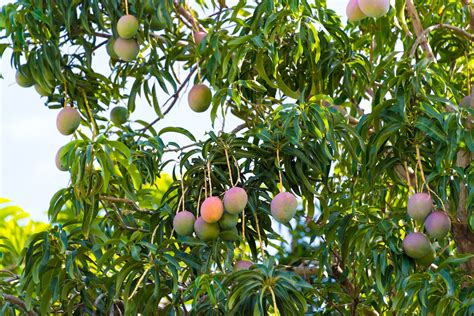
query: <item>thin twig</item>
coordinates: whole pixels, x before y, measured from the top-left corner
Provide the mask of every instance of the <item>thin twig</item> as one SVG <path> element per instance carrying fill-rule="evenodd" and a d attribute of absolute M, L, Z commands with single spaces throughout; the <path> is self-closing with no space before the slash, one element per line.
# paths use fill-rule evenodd
<path fill-rule="evenodd" d="M 94 302 L 94 306 L 95 308 L 93 312 L 93 315 L 96 315 L 97 313 L 97 307 L 99 303 L 105 295 L 104 293 L 100 293 L 102 294 L 98 295 Z"/>
<path fill-rule="evenodd" d="M 141 276 L 136 284 L 136 285 L 133 291 L 129 297 L 128 298 L 130 301 L 133 298 L 138 291 L 138 289 L 140 285 L 143 281 L 145 277 L 148 273 L 148 272 L 152 267 L 153 266 L 149 266 L 144 272 Z"/>
<path fill-rule="evenodd" d="M 245 127 L 246 129 L 246 124 L 244 123 L 242 124 L 241 124 L 234 128 L 231 132 L 231 134 L 235 134 L 244 129 Z"/>
<path fill-rule="evenodd" d="M 11 271 L 3 269 L 0 269 L 0 273 L 3 273 L 8 274 L 14 278 L 15 279 L 19 279 L 19 276 Z"/>
<path fill-rule="evenodd" d="M 197 68 L 195 65 L 190 71 L 189 73 L 183 82 L 173 95 L 162 105 L 165 106 L 170 100 L 171 102 L 168 108 L 163 112 L 163 116 L 164 116 L 170 112 L 170 111 L 177 102 L 180 94 L 181 92 L 190 80 L 192 75 L 193 75 Z M 160 116 L 153 121 L 149 124 L 140 130 L 139 131 L 141 132 L 145 132 L 155 124 L 162 118 Z"/>

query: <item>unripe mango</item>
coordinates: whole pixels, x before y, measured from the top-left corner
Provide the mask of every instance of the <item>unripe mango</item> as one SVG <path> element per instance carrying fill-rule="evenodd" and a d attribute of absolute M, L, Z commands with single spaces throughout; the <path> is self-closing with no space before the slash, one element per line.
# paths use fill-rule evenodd
<path fill-rule="evenodd" d="M 117 56 L 121 59 L 128 62 L 134 60 L 138 55 L 140 49 L 138 44 L 136 40 L 132 39 L 127 39 L 117 38 L 115 41 L 114 46 L 114 50 Z"/>
<path fill-rule="evenodd" d="M 416 193 L 409 198 L 407 204 L 407 211 L 409 216 L 415 220 L 420 222 L 425 220 L 425 219 L 431 211 L 433 206 L 433 202 L 431 196 L 426 193 Z"/>
<path fill-rule="evenodd" d="M 161 20 L 156 16 L 152 16 L 150 23 L 150 29 L 156 31 L 162 30 L 163 29 L 167 26 L 165 21 Z"/>
<path fill-rule="evenodd" d="M 79 127 L 81 118 L 79 113 L 76 109 L 69 106 L 65 106 L 67 107 L 62 108 L 58 114 L 56 122 L 57 128 L 61 134 L 65 135 L 69 135 L 75 132 L 75 131 Z"/>
<path fill-rule="evenodd" d="M 116 53 L 114 49 L 114 47 L 116 40 L 115 38 L 111 37 L 108 41 L 106 45 L 106 50 L 108 54 L 111 59 L 119 59 L 119 57 Z"/>
<path fill-rule="evenodd" d="M 55 163 L 57 168 L 61 171 L 68 171 L 68 167 L 66 163 L 61 160 L 61 152 L 63 148 L 62 146 L 57 152 L 55 158 Z"/>
<path fill-rule="evenodd" d="M 234 228 L 223 230 L 221 231 L 219 237 L 224 241 L 234 241 L 239 239 L 238 232 L 237 228 L 236 227 L 232 227 Z"/>
<path fill-rule="evenodd" d="M 244 260 L 239 260 L 241 261 L 237 261 L 234 266 L 234 270 L 237 271 L 244 270 L 248 270 L 254 263 L 250 261 Z"/>
<path fill-rule="evenodd" d="M 271 202 L 271 214 L 275 220 L 281 223 L 287 223 L 295 216 L 298 204 L 295 196 L 288 192 L 280 192 L 275 196 Z"/>
<path fill-rule="evenodd" d="M 49 89 L 44 87 L 37 83 L 34 86 L 34 87 L 38 94 L 40 94 L 42 96 L 50 96 L 52 93 L 53 92 Z"/>
<path fill-rule="evenodd" d="M 226 213 L 224 213 L 222 217 L 219 221 L 219 225 L 223 230 L 235 228 L 236 224 L 237 225 L 239 217 L 237 215 Z"/>
<path fill-rule="evenodd" d="M 390 6 L 390 1 L 388 0 L 358 0 L 359 7 L 361 10 L 366 16 L 378 18 L 384 15 L 389 12 Z"/>
<path fill-rule="evenodd" d="M 223 199 L 224 207 L 227 212 L 231 214 L 239 214 L 244 210 L 246 206 L 248 201 L 248 197 L 246 192 L 243 188 L 237 187 L 233 187 L 226 191 Z"/>
<path fill-rule="evenodd" d="M 148 14 L 153 14 L 155 11 L 155 4 L 153 0 L 145 0 L 144 3 L 144 12 Z"/>
<path fill-rule="evenodd" d="M 196 45 L 199 45 L 203 39 L 207 36 L 207 32 L 202 31 L 198 31 L 193 33 L 194 41 Z"/>
<path fill-rule="evenodd" d="M 366 18 L 366 16 L 361 10 L 359 6 L 359 0 L 350 0 L 346 8 L 346 13 L 348 20 L 349 21 L 353 22 L 361 20 L 365 18 Z"/>
<path fill-rule="evenodd" d="M 139 27 L 139 23 L 137 18 L 135 16 L 131 15 L 124 15 L 118 20 L 117 25 L 117 31 L 119 35 L 122 39 L 130 39 L 136 35 L 138 31 Z"/>
<path fill-rule="evenodd" d="M 224 207 L 222 201 L 217 197 L 212 196 L 207 198 L 206 198 L 201 205 L 200 212 L 202 219 L 208 223 L 216 223 L 222 218 L 224 211 Z"/>
<path fill-rule="evenodd" d="M 220 231 L 219 226 L 216 222 L 211 224 L 206 222 L 202 217 L 198 217 L 195 222 L 194 225 L 194 229 L 198 238 L 204 241 L 214 240 L 218 238 Z"/>
<path fill-rule="evenodd" d="M 31 75 L 27 66 L 25 65 L 20 65 L 18 69 L 15 76 L 16 81 L 19 86 L 24 87 L 29 87 L 33 86 L 35 82 L 34 81 L 31 77 Z"/>
<path fill-rule="evenodd" d="M 192 110 L 196 112 L 203 112 L 207 110 L 211 104 L 212 98 L 211 90 L 207 86 L 203 84 L 197 84 L 192 87 L 188 95 L 188 103 Z"/>
<path fill-rule="evenodd" d="M 192 213 L 188 211 L 179 211 L 175 216 L 173 220 L 173 227 L 177 234 L 181 236 L 187 236 L 192 235 L 192 234 L 194 230 L 194 226 L 196 219 L 193 213 Z"/>
<path fill-rule="evenodd" d="M 402 244 L 404 252 L 410 257 L 415 259 L 419 259 L 428 255 L 432 248 L 431 244 L 428 238 L 423 233 L 418 232 L 414 233 L 407 234 L 404 239 Z"/>
<path fill-rule="evenodd" d="M 434 261 L 436 257 L 436 254 L 433 248 L 431 248 L 431 250 L 428 254 L 421 258 L 415 260 L 417 264 L 423 266 L 427 266 L 431 265 Z"/>
<path fill-rule="evenodd" d="M 426 219 L 424 223 L 424 226 L 428 235 L 432 238 L 442 239 L 448 234 L 451 229 L 451 221 L 449 217 L 445 212 L 438 211 L 430 214 Z"/>
<path fill-rule="evenodd" d="M 122 106 L 116 106 L 111 110 L 110 117 L 111 121 L 116 125 L 121 125 L 127 121 L 129 116 L 128 109 Z"/>

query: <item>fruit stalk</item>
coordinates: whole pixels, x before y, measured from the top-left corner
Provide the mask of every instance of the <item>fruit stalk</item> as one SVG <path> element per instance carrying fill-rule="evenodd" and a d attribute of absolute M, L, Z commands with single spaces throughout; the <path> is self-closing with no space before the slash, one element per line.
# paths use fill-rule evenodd
<path fill-rule="evenodd" d="M 237 175 L 237 180 L 235 184 L 236 186 L 240 181 L 240 176 L 241 178 L 240 172 L 240 168 L 238 162 L 234 156 L 233 157 L 235 167 L 236 165 Z"/>
<path fill-rule="evenodd" d="M 268 287 L 272 297 L 273 306 L 274 310 L 274 312 L 276 316 L 281 315 L 278 310 L 278 307 L 277 306 L 275 294 L 271 286 Z"/>
<path fill-rule="evenodd" d="M 81 88 L 81 93 L 83 97 L 87 112 L 93 124 L 93 138 L 94 140 L 96 136 L 99 129 L 96 121 L 93 115 L 88 102 L 87 96 L 84 90 L 82 89 Z"/>
<path fill-rule="evenodd" d="M 230 162 L 227 149 L 224 143 L 224 150 L 226 158 L 227 165 L 229 172 L 229 176 L 230 182 L 232 187 L 234 187 L 234 184 L 233 179 L 232 172 L 230 164 Z"/>
<path fill-rule="evenodd" d="M 278 145 L 276 153 L 277 155 L 278 170 L 279 176 L 279 191 L 282 192 L 283 192 L 283 186 L 282 175 L 280 167 L 280 162 L 279 147 Z"/>
<path fill-rule="evenodd" d="M 205 197 L 206 199 L 209 195 L 208 196 L 207 186 L 208 183 L 207 178 L 207 171 L 205 167 L 204 168 L 204 175 L 203 177 L 204 181 Z"/>
<path fill-rule="evenodd" d="M 212 196 L 212 181 L 211 176 L 212 178 L 211 170 L 211 166 L 210 159 L 207 163 L 208 176 L 209 188 L 209 196 Z"/>
<path fill-rule="evenodd" d="M 181 197 L 182 201 L 182 211 L 186 210 L 185 209 L 185 197 L 184 180 L 184 175 L 182 175 L 180 183 L 181 183 L 181 187 L 182 193 Z"/>
<path fill-rule="evenodd" d="M 265 256 L 263 247 L 263 243 L 261 235 L 259 221 L 255 210 L 251 213 L 253 213 L 255 221 L 256 221 L 256 228 L 257 230 L 260 247 L 261 254 L 262 256 L 262 261 L 264 257 Z"/>
<path fill-rule="evenodd" d="M 412 192 L 414 192 L 413 188 L 411 184 L 409 171 L 408 166 L 406 161 L 404 161 L 404 167 L 406 175 L 407 185 L 408 183 L 408 189 L 409 193 Z"/>
<path fill-rule="evenodd" d="M 129 14 L 128 7 L 128 0 L 124 0 L 125 4 L 125 14 L 128 15 Z"/>
<path fill-rule="evenodd" d="M 421 162 L 421 158 L 419 146 L 420 145 L 416 144 L 416 153 L 417 163 L 420 170 L 421 178 L 422 176 L 422 181 L 423 181 L 421 189 L 423 190 L 423 188 L 426 184 L 427 188 L 428 186 L 426 183 L 426 179 L 425 179 L 423 167 Z"/>

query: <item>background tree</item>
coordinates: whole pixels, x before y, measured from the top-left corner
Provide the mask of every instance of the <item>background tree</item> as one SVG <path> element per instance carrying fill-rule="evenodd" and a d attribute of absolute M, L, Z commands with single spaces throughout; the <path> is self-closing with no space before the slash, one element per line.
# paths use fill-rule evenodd
<path fill-rule="evenodd" d="M 57 165 L 70 173 L 71 183 L 52 197 L 49 213 L 52 228 L 32 236 L 25 250 L 16 281 L 2 285 L 3 314 L 27 311 L 30 315 L 53 313 L 84 314 L 210 314 L 214 315 L 391 314 L 469 315 L 473 313 L 474 230 L 473 201 L 474 194 L 472 113 L 474 14 L 471 2 L 436 0 L 418 2 L 397 0 L 388 13 L 378 18 L 366 18 L 343 27 L 339 16 L 327 9 L 325 0 L 312 2 L 293 0 L 225 3 L 198 1 L 190 5 L 183 1 L 53 1 L 25 0 L 4 6 L 1 13 L 2 51 L 12 49 L 12 64 L 18 70 L 17 82 L 47 96 L 46 105 L 54 111 L 64 107 L 57 129 L 74 138 L 58 152 Z M 222 230 L 216 240 L 205 241 L 195 236 L 179 237 L 173 229 L 173 217 L 185 209 L 198 216 L 201 203 L 208 196 L 221 197 L 232 186 L 245 188 L 249 201 L 232 230 Z M 421 191 L 429 193 L 436 207 L 450 215 L 453 229 L 446 238 L 431 239 L 436 256 L 426 264 L 409 258 L 401 247 L 407 233 L 423 230 L 423 223 L 415 223 L 406 212 L 408 196 Z M 211 125 L 205 138 L 198 139 L 184 128 L 159 126 L 161 120 L 194 82 L 212 87 L 212 104 L 210 114 L 213 120 L 233 115 L 243 122 L 230 133 Z M 284 191 L 300 197 L 295 220 L 282 226 L 272 221 L 271 198 Z M 156 118 L 128 121 L 140 97 L 156 111 Z M 107 48 L 111 58 L 108 73 L 95 72 L 95 51 Z M 179 133 L 189 138 L 192 143 L 163 142 L 162 134 Z M 118 109 L 109 121 L 104 112 L 122 100 L 127 100 L 127 110 Z M 132 18 L 123 29 L 118 19 L 127 14 L 137 17 L 139 26 L 136 35 Z M 253 261 L 250 269 L 233 269 L 237 260 Z M 158 90 L 169 94 L 169 100 L 158 100 Z M 192 109 L 200 111 L 208 104 L 193 104 Z M 162 170 L 172 170 L 169 182 Z"/>

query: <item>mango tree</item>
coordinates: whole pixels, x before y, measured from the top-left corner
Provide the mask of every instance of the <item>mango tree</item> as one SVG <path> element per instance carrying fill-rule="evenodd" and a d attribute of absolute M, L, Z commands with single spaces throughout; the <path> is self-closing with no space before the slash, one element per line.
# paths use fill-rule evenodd
<path fill-rule="evenodd" d="M 474 224 L 473 207 L 474 189 L 473 138 L 474 8 L 472 2 L 438 0 L 348 1 L 348 23 L 327 6 L 326 1 L 285 0 L 241 1 L 124 0 L 20 0 L 1 9 L 2 52 L 9 51 L 19 86 L 35 86 L 49 110 L 58 112 L 58 130 L 70 139 L 57 153 L 57 166 L 70 174 L 70 183 L 52 197 L 49 210 L 50 228 L 31 237 L 12 283 L 0 282 L 2 313 L 121 315 L 153 314 L 160 315 L 370 315 L 401 314 L 468 315 L 474 313 Z M 193 135 L 185 125 L 163 125 L 163 118 L 174 110 L 181 99 L 190 104 L 189 112 L 212 120 L 204 137 Z M 131 119 L 140 106 L 150 105 L 156 115 Z M 176 142 L 169 136 L 178 134 L 190 140 Z M 106 51 L 108 66 L 100 70 Z"/>

